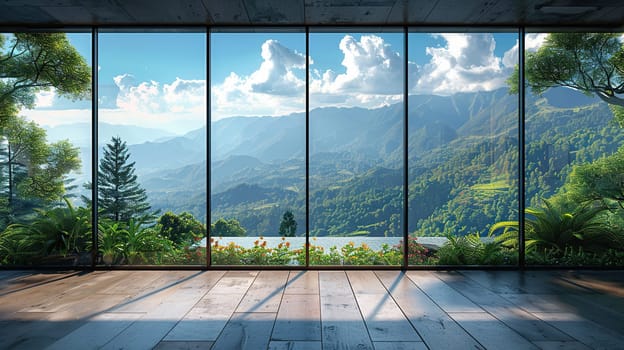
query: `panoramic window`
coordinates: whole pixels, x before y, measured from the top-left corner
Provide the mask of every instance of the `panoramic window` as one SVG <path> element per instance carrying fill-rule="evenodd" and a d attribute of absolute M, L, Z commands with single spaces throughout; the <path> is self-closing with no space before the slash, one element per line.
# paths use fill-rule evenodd
<path fill-rule="evenodd" d="M 0 33 L 0 265 L 91 265 L 91 225 L 90 192 L 83 187 L 91 177 L 91 95 L 91 33 L 52 33 Z"/>
<path fill-rule="evenodd" d="M 530 33 L 525 36 L 526 130 L 526 195 L 525 232 L 526 262 L 531 265 L 600 266 L 624 266 L 624 252 L 622 248 L 624 240 L 624 157 L 622 125 L 624 125 L 624 54 L 622 33 Z"/>
<path fill-rule="evenodd" d="M 233 32 L 213 32 L 210 37 L 211 109 L 210 113 L 211 167 L 211 224 L 210 228 L 211 260 L 212 265 L 305 265 L 306 259 L 305 239 L 306 231 L 306 142 L 305 95 L 306 49 L 305 34 L 301 32 L 247 33 Z"/>
<path fill-rule="evenodd" d="M 99 221 L 98 234 L 99 264 L 109 265 L 122 264 L 177 264 L 206 265 L 206 255 L 206 143 L 206 34 L 193 32 L 110 32 L 99 33 L 98 64 L 98 156 L 98 207 Z"/>
<path fill-rule="evenodd" d="M 403 229 L 403 201 L 404 59 L 404 33 L 389 32 L 314 32 L 309 35 L 310 58 L 309 115 L 310 265 L 401 265 L 403 261 L 402 245 Z"/>
<path fill-rule="evenodd" d="M 500 265 L 517 263 L 518 233 L 510 225 L 518 221 L 518 107 L 519 95 L 512 90 L 514 69 L 518 63 L 518 34 L 512 33 L 410 33 L 408 45 L 409 111 L 408 149 L 409 159 L 409 265 Z"/>

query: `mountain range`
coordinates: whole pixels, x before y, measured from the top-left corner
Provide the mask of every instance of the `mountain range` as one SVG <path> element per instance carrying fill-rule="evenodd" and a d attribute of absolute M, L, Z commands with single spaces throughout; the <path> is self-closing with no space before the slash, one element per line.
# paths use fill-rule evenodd
<path fill-rule="evenodd" d="M 518 121 L 518 97 L 501 89 L 490 92 L 462 93 L 449 96 L 413 95 L 408 100 L 408 147 L 410 195 L 410 231 L 419 230 L 427 234 L 442 234 L 450 230 L 481 230 L 493 220 L 510 219 L 517 207 L 513 200 L 517 181 Z M 403 151 L 404 105 L 400 103 L 375 109 L 326 107 L 310 110 L 309 128 L 310 231 L 318 235 L 343 234 L 394 235 L 400 228 Z M 246 227 L 259 234 L 273 235 L 283 211 L 290 208 L 301 222 L 305 214 L 305 113 L 295 113 L 278 117 L 234 117 L 219 120 L 211 123 L 211 181 L 213 220 L 219 217 L 236 217 Z M 188 211 L 205 220 L 207 132 L 205 127 L 177 136 L 162 130 L 100 124 L 100 141 L 116 134 L 126 140 L 141 183 L 147 189 L 152 206 L 162 210 Z M 609 126 L 611 115 L 606 105 L 597 99 L 569 89 L 550 89 L 542 96 L 527 95 L 525 130 L 528 167 L 543 181 L 548 178 L 551 193 L 565 178 L 565 173 L 574 162 L 569 155 L 571 140 L 577 130 L 591 130 L 574 149 L 597 147 L 590 133 L 616 135 Z M 462 208 L 478 212 L 494 206 L 490 214 L 464 216 L 451 226 L 441 224 L 437 218 Z M 530 159 L 561 158 L 561 165 L 533 166 Z M 64 135 L 84 124 L 48 129 L 49 136 Z M 541 189 L 536 188 L 527 196 L 533 198 Z M 604 146 L 611 152 L 618 143 L 613 141 L 611 146 Z M 300 223 L 298 233 L 307 229 Z M 595 152 L 588 159 L 601 155 Z"/>

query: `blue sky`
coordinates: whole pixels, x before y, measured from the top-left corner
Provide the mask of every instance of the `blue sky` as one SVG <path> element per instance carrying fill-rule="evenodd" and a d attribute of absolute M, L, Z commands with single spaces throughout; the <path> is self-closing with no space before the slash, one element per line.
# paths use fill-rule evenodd
<path fill-rule="evenodd" d="M 128 33 L 104 32 L 99 35 L 99 90 L 100 120 L 118 124 L 137 124 L 183 132 L 205 124 L 206 106 L 206 33 Z M 212 120 L 237 115 L 282 115 L 305 110 L 305 33 L 212 33 L 210 43 L 211 58 Z M 404 44 L 403 33 L 312 33 L 310 37 L 310 100 L 312 108 L 329 105 L 374 108 L 402 100 L 402 87 Z M 504 82 L 517 58 L 516 33 L 498 34 L 443 34 L 409 33 L 409 71 L 410 93 L 446 94 L 495 89 L 504 86 Z M 55 97 L 52 92 L 40 96 L 38 109 L 29 113 L 43 123 L 73 122 L 90 119 L 90 101 L 72 102 Z M 91 64 L 91 34 L 67 34 L 71 43 Z M 54 113 L 63 114 L 63 118 L 53 117 Z"/>

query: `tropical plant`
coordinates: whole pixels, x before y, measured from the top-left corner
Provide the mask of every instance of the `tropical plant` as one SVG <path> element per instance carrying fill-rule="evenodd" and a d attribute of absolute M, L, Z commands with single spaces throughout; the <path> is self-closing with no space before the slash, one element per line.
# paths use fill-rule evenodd
<path fill-rule="evenodd" d="M 101 256 L 103 263 L 107 265 L 110 265 L 114 263 L 122 256 L 124 248 L 123 241 L 123 229 L 120 224 L 122 223 L 104 220 L 99 223 L 98 230 L 98 250 Z"/>
<path fill-rule="evenodd" d="M 550 200 L 543 199 L 544 206 L 540 208 L 526 208 L 525 231 L 525 245 L 528 253 L 534 250 L 539 252 L 550 251 L 561 255 L 568 248 L 582 249 L 586 252 L 601 252 L 613 247 L 617 246 L 618 238 L 602 220 L 600 215 L 607 209 L 601 206 L 596 206 L 591 203 L 566 205 L 562 202 L 554 202 Z M 518 221 L 506 221 L 497 223 L 490 228 L 490 236 L 501 230 L 503 231 L 495 240 L 506 246 L 518 247 Z"/>
<path fill-rule="evenodd" d="M 127 264 L 154 263 L 159 263 L 164 256 L 173 252 L 173 242 L 163 237 L 159 233 L 159 229 L 152 227 L 145 227 L 145 220 L 130 219 L 124 229 L 123 242 L 123 251 Z"/>
<path fill-rule="evenodd" d="M 31 236 L 27 230 L 18 228 L 13 226 L 0 233 L 0 265 L 23 265 L 32 264 L 38 261 L 41 256 L 42 247 L 40 237 Z"/>
<path fill-rule="evenodd" d="M 65 256 L 72 255 L 76 256 L 86 251 L 90 241 L 91 234 L 90 211 L 84 208 L 74 208 L 70 201 L 65 199 L 66 207 L 59 207 L 46 210 L 36 210 L 37 214 L 33 221 L 27 224 L 13 224 L 7 227 L 3 234 L 6 246 L 12 246 L 6 242 L 10 239 L 20 241 L 17 245 L 26 251 L 25 255 L 31 258 L 42 258 L 52 255 L 58 255 Z"/>
<path fill-rule="evenodd" d="M 514 260 L 513 255 L 514 251 L 509 250 L 505 248 L 497 241 L 485 241 L 477 232 L 466 236 L 459 236 L 447 235 L 447 241 L 437 252 L 438 264 L 443 265 L 497 265 L 510 264 Z"/>
<path fill-rule="evenodd" d="M 539 209 L 527 208 L 526 212 L 529 216 L 527 223 L 527 230 L 525 236 L 526 248 L 539 250 L 552 249 L 563 251 L 567 247 L 582 248 L 589 252 L 597 252 L 612 246 L 614 239 L 613 235 L 601 221 L 597 220 L 597 216 L 604 211 L 605 207 L 598 207 L 588 204 L 573 206 L 568 210 L 554 205 L 549 200 L 544 200 L 544 207 Z"/>

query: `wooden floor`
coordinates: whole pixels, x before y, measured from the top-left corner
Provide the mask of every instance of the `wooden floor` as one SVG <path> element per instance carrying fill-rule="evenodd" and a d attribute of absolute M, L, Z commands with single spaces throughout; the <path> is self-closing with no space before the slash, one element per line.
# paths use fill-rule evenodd
<path fill-rule="evenodd" d="M 52 273 L 25 271 L 0 271 L 0 349 L 281 349 L 506 349 L 624 349 L 624 276 L 622 272 L 562 271 L 463 271 L 459 272 L 397 271 L 110 271 Z"/>

